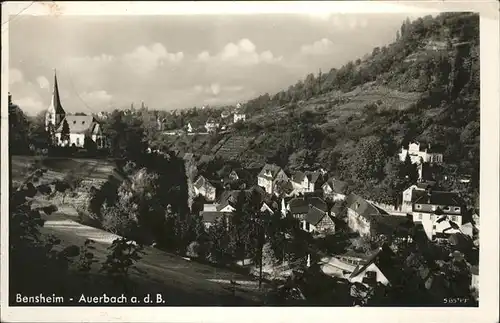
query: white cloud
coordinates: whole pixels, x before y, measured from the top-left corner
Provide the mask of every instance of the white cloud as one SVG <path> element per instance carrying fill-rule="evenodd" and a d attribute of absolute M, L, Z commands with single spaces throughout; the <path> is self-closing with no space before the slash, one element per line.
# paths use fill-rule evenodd
<path fill-rule="evenodd" d="M 47 78 L 43 76 L 38 76 L 36 80 L 41 89 L 49 90 L 50 84 Z"/>
<path fill-rule="evenodd" d="M 208 51 L 204 51 L 199 54 L 198 55 L 198 60 L 203 61 L 208 61 L 210 59 L 210 55 Z"/>
<path fill-rule="evenodd" d="M 9 70 L 9 84 L 11 84 L 20 83 L 24 81 L 24 77 L 22 72 L 19 70 L 14 68 Z"/>
<path fill-rule="evenodd" d="M 194 86 L 195 93 L 196 92 L 200 94 L 201 94 L 218 96 L 219 94 L 239 92 L 243 90 L 245 88 L 242 86 L 234 86 L 236 85 L 228 86 L 224 86 L 219 83 L 213 83 L 207 86 L 199 85 Z"/>
<path fill-rule="evenodd" d="M 81 95 L 82 98 L 89 106 L 97 108 L 101 108 L 103 106 L 107 106 L 112 101 L 113 97 L 113 96 L 108 93 L 104 90 L 97 90 L 99 91 L 86 92 Z"/>
<path fill-rule="evenodd" d="M 148 47 L 144 46 L 140 46 L 135 49 L 131 52 L 126 54 L 122 57 L 124 63 L 130 67 L 136 72 L 140 74 L 146 74 L 152 71 L 156 68 L 165 64 L 165 62 L 171 62 L 176 63 L 181 61 L 184 57 L 183 52 L 169 53 L 163 45 L 159 43 L 156 43 Z"/>
<path fill-rule="evenodd" d="M 330 53 L 334 49 L 334 45 L 333 42 L 326 38 L 324 38 L 311 44 L 303 45 L 301 48 L 301 52 L 302 54 L 311 55 L 320 55 Z"/>
<path fill-rule="evenodd" d="M 23 111 L 24 112 L 29 115 L 35 115 L 41 111 L 44 110 L 44 104 L 39 100 L 32 97 L 23 97 L 18 99 L 14 97 L 13 102 L 20 107 Z"/>
<path fill-rule="evenodd" d="M 210 89 L 212 93 L 212 94 L 217 96 L 221 91 L 221 87 L 220 84 L 216 83 L 214 83 L 210 85 Z"/>
<path fill-rule="evenodd" d="M 269 50 L 259 53 L 255 44 L 245 37 L 237 43 L 227 43 L 219 53 L 212 57 L 208 51 L 204 51 L 198 54 L 198 61 L 206 62 L 209 61 L 217 61 L 221 63 L 230 63 L 240 65 L 254 65 L 262 62 L 269 63 L 280 61 L 283 57 L 274 57 L 273 53 Z"/>

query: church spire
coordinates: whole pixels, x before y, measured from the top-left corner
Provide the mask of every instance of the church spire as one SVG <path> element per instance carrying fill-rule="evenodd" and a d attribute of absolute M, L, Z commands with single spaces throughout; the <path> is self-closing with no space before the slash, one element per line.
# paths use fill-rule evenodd
<path fill-rule="evenodd" d="M 51 104 L 49 108 L 49 110 L 51 110 L 55 112 L 55 114 L 65 114 L 65 112 L 61 105 L 59 92 L 57 78 L 56 71 L 54 68 L 54 81 L 52 97 Z"/>

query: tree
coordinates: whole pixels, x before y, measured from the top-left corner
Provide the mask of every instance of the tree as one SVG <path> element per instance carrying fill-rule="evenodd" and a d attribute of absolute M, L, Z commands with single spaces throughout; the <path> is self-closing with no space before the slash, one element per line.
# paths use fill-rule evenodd
<path fill-rule="evenodd" d="M 9 108 L 8 112 L 9 124 L 9 145 L 11 154 L 24 154 L 29 152 L 28 130 L 30 125 L 26 116 L 19 106 L 12 103 L 11 98 L 9 93 Z"/>
<path fill-rule="evenodd" d="M 123 287 L 126 293 L 128 291 L 130 282 L 129 275 L 129 271 L 132 269 L 137 270 L 135 263 L 139 261 L 144 255 L 143 246 L 125 238 L 119 238 L 114 240 L 108 248 L 110 252 L 107 257 L 100 270 L 106 273 L 114 279 L 118 286 Z"/>
<path fill-rule="evenodd" d="M 379 138 L 375 136 L 370 136 L 368 137 L 363 137 L 358 143 L 354 154 L 348 160 L 348 164 L 350 164 L 350 170 L 353 177 L 359 181 L 380 180 L 383 176 L 383 170 L 385 163 L 386 157 L 384 153 L 384 149 Z"/>
<path fill-rule="evenodd" d="M 70 139 L 70 131 L 68 123 L 66 119 L 64 119 L 63 122 L 61 132 L 61 136 L 60 138 L 64 145 L 69 145 Z"/>

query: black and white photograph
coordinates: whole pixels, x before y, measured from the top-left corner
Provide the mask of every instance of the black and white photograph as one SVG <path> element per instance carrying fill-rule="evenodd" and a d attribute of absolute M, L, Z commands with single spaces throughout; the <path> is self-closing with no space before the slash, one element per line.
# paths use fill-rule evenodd
<path fill-rule="evenodd" d="M 2 79 L 2 305 L 12 309 L 33 308 L 31 321 L 37 321 L 36 308 L 73 308 L 69 320 L 81 319 L 95 307 L 111 309 L 183 307 L 179 314 L 196 311 L 188 307 L 274 307 L 282 313 L 291 308 L 345 308 L 366 307 L 415 308 L 406 319 L 420 318 L 419 308 L 480 310 L 483 299 L 498 304 L 498 254 L 498 150 L 498 77 L 483 60 L 487 54 L 498 69 L 498 37 L 486 54 L 485 20 L 498 24 L 498 3 L 491 2 L 491 15 L 474 10 L 447 10 L 408 6 L 398 10 L 336 11 L 303 11 L 305 2 L 296 1 L 301 10 L 266 11 L 232 12 L 216 11 L 217 3 L 185 3 L 171 8 L 201 8 L 197 14 L 186 11 L 141 13 L 140 4 L 121 5 L 123 14 L 111 14 L 112 3 L 107 9 L 85 10 L 93 5 L 50 2 L 5 3 L 12 6 L 2 19 Z M 249 320 L 253 309 L 235 315 L 233 320 Z M 476 318 L 498 322 L 498 312 Z M 298 311 L 296 321 L 310 320 L 305 313 Z M 183 321 L 177 317 L 158 317 L 162 320 Z"/>

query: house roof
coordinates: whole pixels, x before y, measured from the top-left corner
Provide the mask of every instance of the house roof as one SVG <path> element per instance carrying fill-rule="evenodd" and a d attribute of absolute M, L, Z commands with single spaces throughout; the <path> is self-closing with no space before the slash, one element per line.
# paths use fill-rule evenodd
<path fill-rule="evenodd" d="M 331 210 L 331 214 L 335 216 L 337 216 L 341 214 L 343 210 L 342 207 L 343 203 L 341 201 L 337 201 L 333 206 Z"/>
<path fill-rule="evenodd" d="M 315 171 L 306 171 L 304 172 L 300 171 L 296 171 L 292 176 L 292 180 L 297 183 L 302 183 L 302 182 L 306 177 L 310 183 L 316 183 L 320 176 L 320 173 Z"/>
<path fill-rule="evenodd" d="M 323 211 L 323 212 L 327 212 L 327 205 L 321 198 L 315 197 L 309 197 L 311 198 L 303 197 L 298 197 L 291 199 L 288 205 L 292 214 L 303 214 L 308 213 L 311 206 Z"/>
<path fill-rule="evenodd" d="M 313 171 L 306 171 L 305 173 L 310 183 L 316 183 L 318 179 L 319 179 L 321 174 L 319 172 Z"/>
<path fill-rule="evenodd" d="M 436 184 L 436 182 L 432 181 L 424 181 L 426 182 L 421 182 L 416 184 L 417 187 L 421 189 L 426 189 L 434 187 Z"/>
<path fill-rule="evenodd" d="M 358 213 L 358 214 L 362 216 L 373 215 L 379 215 L 380 213 L 379 209 L 374 206 L 373 205 L 362 198 L 361 197 L 354 194 L 350 194 L 347 198 L 346 201 L 347 201 L 346 205 L 351 209 Z"/>
<path fill-rule="evenodd" d="M 306 178 L 306 174 L 305 173 L 301 171 L 296 171 L 292 176 L 292 181 L 296 182 L 297 183 L 301 183 Z"/>
<path fill-rule="evenodd" d="M 92 132 L 97 123 L 93 116 L 81 116 L 67 115 L 63 120 L 56 131 L 61 133 L 65 119 L 68 124 L 70 133 L 79 134 L 90 132 Z"/>
<path fill-rule="evenodd" d="M 404 224 L 408 222 L 408 218 L 405 216 L 395 216 L 389 215 L 372 214 L 363 216 L 370 222 L 370 229 L 377 233 L 391 236 L 396 230 Z"/>
<path fill-rule="evenodd" d="M 261 177 L 265 178 L 272 179 L 276 178 L 277 174 L 282 170 L 281 167 L 278 166 L 274 164 L 265 164 L 258 176 Z M 268 172 L 272 175 L 270 176 L 268 176 L 266 172 Z"/>
<path fill-rule="evenodd" d="M 224 215 L 225 215 L 229 214 L 227 212 L 209 211 L 202 211 L 201 210 L 200 215 L 202 218 L 202 222 L 207 223 L 213 223 L 219 218 Z"/>
<path fill-rule="evenodd" d="M 194 154 L 192 153 L 186 153 L 183 157 L 183 159 L 187 160 L 188 159 L 192 159 L 194 158 Z"/>
<path fill-rule="evenodd" d="M 346 182 L 338 180 L 332 177 L 327 180 L 325 184 L 329 185 L 331 189 L 335 192 L 340 194 L 344 194 L 346 192 L 348 184 Z"/>
<path fill-rule="evenodd" d="M 380 247 L 378 251 L 371 256 L 363 266 L 357 267 L 355 271 L 351 274 L 350 279 L 355 277 L 366 270 L 371 264 L 375 264 L 389 281 L 389 282 L 393 284 L 398 281 L 402 273 L 401 266 L 397 264 L 395 258 L 396 256 L 392 250 L 386 245 Z"/>
<path fill-rule="evenodd" d="M 463 205 L 462 199 L 460 197 L 458 193 L 453 192 L 435 191 L 431 191 L 430 194 L 426 192 L 426 194 L 421 196 L 413 202 L 419 204 L 438 205 L 455 206 L 459 206 Z"/>
<path fill-rule="evenodd" d="M 326 216 L 326 212 L 323 211 L 313 206 L 312 205 L 309 209 L 309 212 L 306 214 L 305 219 L 306 221 L 312 225 L 316 225 Z"/>
<path fill-rule="evenodd" d="M 200 175 L 193 185 L 197 188 L 200 188 L 208 184 L 208 185 L 212 185 L 211 184 L 204 176 Z"/>

